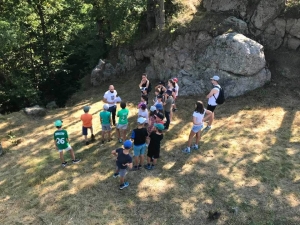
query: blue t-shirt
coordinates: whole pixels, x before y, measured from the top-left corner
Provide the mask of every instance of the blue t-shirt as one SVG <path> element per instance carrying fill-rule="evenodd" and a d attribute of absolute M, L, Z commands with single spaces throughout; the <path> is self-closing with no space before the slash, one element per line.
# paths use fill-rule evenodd
<path fill-rule="evenodd" d="M 126 169 L 127 167 L 128 166 L 123 166 L 128 163 L 132 163 L 132 158 L 130 154 L 124 154 L 123 151 L 125 149 L 121 148 L 118 148 L 120 149 L 116 149 L 116 151 L 118 154 L 116 163 L 119 169 Z"/>

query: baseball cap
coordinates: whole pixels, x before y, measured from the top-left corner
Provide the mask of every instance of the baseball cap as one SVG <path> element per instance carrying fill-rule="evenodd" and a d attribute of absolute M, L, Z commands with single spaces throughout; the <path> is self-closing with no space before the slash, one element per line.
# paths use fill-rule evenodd
<path fill-rule="evenodd" d="M 157 99 L 158 98 L 162 99 L 164 97 L 161 95 L 157 95 Z"/>
<path fill-rule="evenodd" d="M 142 103 L 140 106 L 140 108 L 144 109 L 143 110 L 147 108 L 146 104 Z"/>
<path fill-rule="evenodd" d="M 62 121 L 60 120 L 56 120 L 54 123 L 55 126 L 58 127 L 62 126 Z"/>
<path fill-rule="evenodd" d="M 125 149 L 130 149 L 132 146 L 132 142 L 130 140 L 126 140 L 123 144 L 123 145 Z"/>
<path fill-rule="evenodd" d="M 170 90 L 166 90 L 168 91 L 164 92 L 170 96 L 172 95 L 172 91 Z"/>
<path fill-rule="evenodd" d="M 90 106 L 84 106 L 83 108 L 84 112 L 88 112 L 90 108 Z"/>
<path fill-rule="evenodd" d="M 156 107 L 155 106 L 151 106 L 150 109 L 150 111 L 154 112 L 155 110 L 156 112 Z"/>
<path fill-rule="evenodd" d="M 162 110 L 163 109 L 163 105 L 161 104 L 157 104 L 155 105 L 157 110 Z"/>
<path fill-rule="evenodd" d="M 108 104 L 104 104 L 103 107 L 104 110 L 108 110 L 109 109 L 109 105 Z"/>
<path fill-rule="evenodd" d="M 159 112 L 159 113 L 156 114 L 157 117 L 163 120 L 164 119 L 164 115 L 163 114 Z"/>
<path fill-rule="evenodd" d="M 173 78 L 172 80 L 177 83 L 178 81 L 178 79 L 177 78 Z"/>
<path fill-rule="evenodd" d="M 217 81 L 220 79 L 219 76 L 215 75 L 211 78 L 210 79 Z"/>
<path fill-rule="evenodd" d="M 137 121 L 140 125 L 141 124 L 145 123 L 146 119 L 147 118 L 141 117 L 139 117 Z"/>
<path fill-rule="evenodd" d="M 155 123 L 154 126 L 159 130 L 164 130 L 164 125 L 159 123 Z"/>

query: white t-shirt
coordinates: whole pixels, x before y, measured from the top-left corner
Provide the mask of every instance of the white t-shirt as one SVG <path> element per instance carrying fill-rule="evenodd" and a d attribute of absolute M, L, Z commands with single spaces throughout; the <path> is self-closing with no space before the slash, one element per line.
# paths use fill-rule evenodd
<path fill-rule="evenodd" d="M 218 92 L 212 96 L 208 99 L 208 104 L 212 106 L 216 106 L 217 105 L 216 100 L 217 99 L 219 95 L 219 91 L 221 91 L 216 87 L 212 88 L 215 89 L 218 91 Z M 220 87 L 220 85 L 216 85 L 216 86 Z"/>
<path fill-rule="evenodd" d="M 144 110 L 144 111 L 141 109 L 139 109 L 138 113 L 138 117 L 142 117 L 146 118 L 146 122 L 144 123 L 148 123 L 149 121 L 148 122 L 149 118 L 149 114 L 147 109 Z"/>
<path fill-rule="evenodd" d="M 115 100 L 117 95 L 117 91 L 115 89 L 113 93 L 112 94 L 108 89 L 107 93 L 106 91 L 103 97 L 104 98 L 108 101 L 106 102 L 114 102 L 112 103 L 108 103 L 109 107 L 116 105 L 116 104 Z"/>
<path fill-rule="evenodd" d="M 196 117 L 196 124 L 193 125 L 202 125 L 203 124 L 203 120 L 205 113 L 206 110 L 205 109 L 203 114 L 201 114 L 198 112 L 194 111 L 193 116 L 194 117 Z"/>
<path fill-rule="evenodd" d="M 179 88 L 179 87 L 177 83 L 175 83 L 175 88 L 176 98 L 178 96 Z"/>

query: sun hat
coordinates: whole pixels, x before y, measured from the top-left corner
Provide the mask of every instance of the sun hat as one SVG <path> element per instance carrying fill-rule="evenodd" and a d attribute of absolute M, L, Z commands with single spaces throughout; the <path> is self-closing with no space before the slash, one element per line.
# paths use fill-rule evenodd
<path fill-rule="evenodd" d="M 151 113 L 152 112 L 156 111 L 156 107 L 155 106 L 151 106 L 150 109 Z"/>
<path fill-rule="evenodd" d="M 172 95 L 172 91 L 171 90 L 167 90 L 165 93 L 170 96 Z"/>
<path fill-rule="evenodd" d="M 84 106 L 83 108 L 84 112 L 88 112 L 90 110 L 90 106 Z"/>
<path fill-rule="evenodd" d="M 109 105 L 108 104 L 104 104 L 103 107 L 104 110 L 108 110 L 109 109 Z"/>
<path fill-rule="evenodd" d="M 215 75 L 211 78 L 210 79 L 217 81 L 220 79 L 219 76 Z"/>
<path fill-rule="evenodd" d="M 147 118 L 141 117 L 139 117 L 137 121 L 140 125 L 141 124 L 145 123 L 146 119 Z"/>
<path fill-rule="evenodd" d="M 177 78 L 173 78 L 172 80 L 177 83 L 178 81 L 178 79 Z"/>
<path fill-rule="evenodd" d="M 155 123 L 154 126 L 159 130 L 164 130 L 164 125 L 159 123 Z"/>
<path fill-rule="evenodd" d="M 54 123 L 55 126 L 58 127 L 62 126 L 62 121 L 60 120 L 56 120 Z"/>
<path fill-rule="evenodd" d="M 125 149 L 130 149 L 132 146 L 132 142 L 130 140 L 126 140 L 123 144 L 123 145 Z"/>
<path fill-rule="evenodd" d="M 163 110 L 163 105 L 158 103 L 158 104 L 155 105 L 157 110 Z"/>

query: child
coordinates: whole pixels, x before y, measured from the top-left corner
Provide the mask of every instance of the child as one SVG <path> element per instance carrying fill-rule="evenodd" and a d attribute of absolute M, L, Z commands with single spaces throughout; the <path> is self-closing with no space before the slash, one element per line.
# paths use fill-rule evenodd
<path fill-rule="evenodd" d="M 210 110 L 206 110 L 204 107 L 203 103 L 201 101 L 197 101 L 195 105 L 195 109 L 193 115 L 193 126 L 191 131 L 190 132 L 188 142 L 188 146 L 182 151 L 185 153 L 190 153 L 190 149 L 193 137 L 196 135 L 196 142 L 193 147 L 196 151 L 198 148 L 198 142 L 200 141 L 201 135 L 201 130 L 203 127 L 203 121 L 207 121 L 212 116 L 212 112 Z"/>
<path fill-rule="evenodd" d="M 132 146 L 132 142 L 130 140 L 126 140 L 123 145 L 125 147 L 123 148 L 119 148 L 115 150 L 112 151 L 112 154 L 116 156 L 117 156 L 116 164 L 117 168 L 116 171 L 113 176 L 115 178 L 119 176 L 120 176 L 120 184 L 119 189 L 121 190 L 129 186 L 129 182 L 125 182 L 125 177 L 127 170 L 128 166 L 130 168 L 132 168 L 132 158 L 129 152 Z"/>
<path fill-rule="evenodd" d="M 158 95 L 155 103 L 153 104 L 155 105 L 159 104 L 163 105 L 163 96 L 162 95 Z"/>
<path fill-rule="evenodd" d="M 148 101 L 148 97 L 146 95 L 142 95 L 141 97 L 141 101 L 142 102 L 138 103 L 138 108 L 140 108 L 142 104 L 145 104 L 147 107 Z"/>
<path fill-rule="evenodd" d="M 163 106 L 164 105 L 159 103 L 155 105 L 155 106 L 157 110 L 157 112 L 162 112 L 160 113 L 164 114 Z"/>
<path fill-rule="evenodd" d="M 155 106 L 151 106 L 150 109 L 149 117 L 149 121 L 147 129 L 149 136 L 153 128 L 155 121 L 155 117 L 154 117 L 156 113 L 156 108 Z"/>
<path fill-rule="evenodd" d="M 138 111 L 138 117 L 142 117 L 146 119 L 145 124 L 146 126 L 149 122 L 149 116 L 147 106 L 145 104 L 141 104 L 141 105 Z"/>
<path fill-rule="evenodd" d="M 164 116 L 161 112 L 158 112 L 155 116 L 155 123 L 163 124 L 164 126 L 164 120 L 163 122 Z"/>
<path fill-rule="evenodd" d="M 111 113 L 107 110 L 109 109 L 109 105 L 108 104 L 104 104 L 103 107 L 104 111 L 100 112 L 99 117 L 100 115 L 100 120 L 102 127 L 102 139 L 101 143 L 104 144 L 105 137 L 105 133 L 109 134 L 108 135 L 107 141 L 110 142 L 111 138 L 110 133 L 111 135 L 111 122 L 110 115 Z"/>
<path fill-rule="evenodd" d="M 148 133 L 146 128 L 144 126 L 146 119 L 142 117 L 139 117 L 137 121 L 138 123 L 138 127 L 132 131 L 131 138 L 132 139 L 134 143 L 133 147 L 134 153 L 134 165 L 135 163 L 133 170 L 137 170 L 141 168 L 143 166 L 141 166 L 144 162 L 144 156 L 146 145 L 146 138 L 148 137 Z M 140 162 L 138 162 L 139 160 L 140 158 Z"/>
<path fill-rule="evenodd" d="M 68 135 L 67 131 L 62 129 L 62 122 L 61 120 L 57 120 L 54 124 L 57 129 L 58 130 L 54 132 L 54 141 L 56 148 L 58 151 L 60 155 L 60 159 L 63 167 L 64 167 L 68 164 L 67 163 L 64 159 L 63 152 L 63 150 L 71 152 L 70 153 L 72 158 L 72 162 L 74 163 L 78 163 L 82 160 L 75 158 L 75 155 L 73 150 L 69 143 Z"/>
<path fill-rule="evenodd" d="M 164 128 L 164 125 L 162 124 L 154 124 L 153 130 L 150 135 L 149 137 L 150 141 L 148 148 L 147 159 L 147 165 L 145 165 L 145 168 L 149 170 L 154 169 L 155 166 L 159 157 L 160 149 L 160 143 L 163 138 L 163 136 L 162 132 Z M 151 160 L 153 160 L 152 163 L 152 165 L 150 164 Z"/>
<path fill-rule="evenodd" d="M 95 139 L 95 137 L 93 133 L 92 122 L 92 114 L 89 114 L 90 107 L 88 106 L 84 106 L 83 111 L 84 109 L 84 114 L 81 115 L 82 124 L 82 134 L 84 137 L 86 145 L 90 144 L 89 143 L 88 139 L 87 141 L 88 129 L 92 130 L 91 131 L 91 141 L 94 141 Z"/>
<path fill-rule="evenodd" d="M 175 98 L 177 101 L 179 90 L 178 79 L 176 78 L 174 78 L 172 79 L 175 84 L 175 96 L 174 100 L 173 109 L 174 112 L 177 111 L 176 103 L 175 102 Z"/>
<path fill-rule="evenodd" d="M 165 130 L 168 130 L 170 122 L 171 122 L 171 109 L 173 101 L 172 92 L 171 90 L 167 90 L 165 93 L 165 99 L 166 99 L 164 103 L 164 111 L 166 119 L 165 128 Z"/>
<path fill-rule="evenodd" d="M 126 104 L 125 102 L 121 102 L 120 105 L 122 109 L 118 111 L 117 116 L 118 118 L 119 116 L 119 121 L 116 128 L 117 128 L 117 134 L 119 142 L 120 143 L 122 143 L 124 139 L 125 141 L 126 139 L 126 133 L 128 125 L 128 117 L 129 111 L 130 110 L 126 109 Z M 120 137 L 122 136 L 122 138 Z M 121 134 L 122 132 L 122 135 Z"/>

